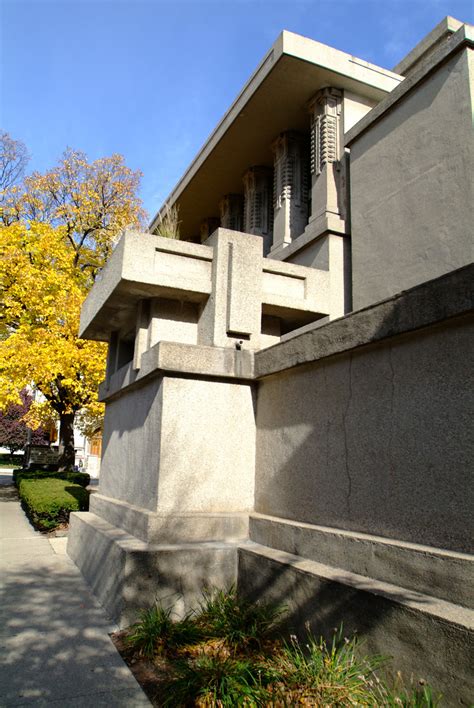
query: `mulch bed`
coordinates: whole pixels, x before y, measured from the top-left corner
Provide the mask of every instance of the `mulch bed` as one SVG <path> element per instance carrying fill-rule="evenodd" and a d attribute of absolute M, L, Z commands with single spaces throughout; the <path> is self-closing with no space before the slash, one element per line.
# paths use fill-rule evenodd
<path fill-rule="evenodd" d="M 126 642 L 127 630 L 124 630 L 110 634 L 111 639 L 122 658 L 128 666 L 139 684 L 154 707 L 158 707 L 162 705 L 163 696 L 166 684 L 170 677 L 171 667 L 169 661 L 162 657 L 156 657 L 152 660 L 138 656 L 135 650 Z"/>

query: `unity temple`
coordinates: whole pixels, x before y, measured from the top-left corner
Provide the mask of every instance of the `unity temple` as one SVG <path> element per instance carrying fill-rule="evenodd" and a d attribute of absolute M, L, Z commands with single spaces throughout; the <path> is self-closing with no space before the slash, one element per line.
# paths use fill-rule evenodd
<path fill-rule="evenodd" d="M 179 615 L 195 604 L 204 588 L 236 585 L 243 595 L 279 601 L 288 607 L 288 630 L 299 632 L 309 623 L 315 634 L 330 634 L 340 623 L 364 637 L 366 651 L 394 656 L 393 665 L 409 676 L 426 680 L 444 694 L 446 705 L 470 704 L 474 690 L 470 673 L 473 662 L 473 394 L 474 156 L 473 123 L 474 80 L 473 27 L 447 17 L 391 71 L 291 32 L 281 33 L 163 206 L 179 207 L 180 239 L 156 236 L 160 212 L 145 233 L 126 230 L 83 306 L 80 336 L 109 343 L 107 375 L 98 395 L 106 405 L 99 491 L 91 496 L 90 512 L 72 514 L 68 551 L 109 613 L 124 627 L 156 599 L 170 605 Z"/>

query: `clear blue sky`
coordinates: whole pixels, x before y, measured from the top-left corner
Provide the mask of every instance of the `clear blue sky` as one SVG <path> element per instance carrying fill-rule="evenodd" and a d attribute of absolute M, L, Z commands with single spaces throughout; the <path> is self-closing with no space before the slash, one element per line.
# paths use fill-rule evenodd
<path fill-rule="evenodd" d="M 282 29 L 300 33 L 390 69 L 447 14 L 464 21 L 473 22 L 473 0 L 0 0 L 1 50 L 0 127 L 27 144 L 32 157 L 29 168 L 43 171 L 54 165 L 66 146 L 85 151 L 90 159 L 122 152 L 128 165 L 143 172 L 141 196 L 151 218 Z"/>

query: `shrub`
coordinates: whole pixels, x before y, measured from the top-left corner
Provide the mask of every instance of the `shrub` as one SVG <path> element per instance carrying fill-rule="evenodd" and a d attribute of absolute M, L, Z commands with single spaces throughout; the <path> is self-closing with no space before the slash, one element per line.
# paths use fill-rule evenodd
<path fill-rule="evenodd" d="M 17 487 L 22 479 L 45 479 L 43 478 L 60 479 L 65 480 L 72 484 L 77 484 L 83 487 L 90 485 L 90 475 L 86 473 L 71 471 L 52 471 L 37 469 L 15 469 L 13 472 L 13 480 Z"/>
<path fill-rule="evenodd" d="M 18 486 L 20 498 L 28 514 L 36 527 L 42 530 L 50 530 L 61 524 L 69 522 L 69 515 L 71 511 L 88 510 L 89 493 L 81 485 L 73 484 L 67 480 L 54 478 L 32 479 L 20 479 Z"/>

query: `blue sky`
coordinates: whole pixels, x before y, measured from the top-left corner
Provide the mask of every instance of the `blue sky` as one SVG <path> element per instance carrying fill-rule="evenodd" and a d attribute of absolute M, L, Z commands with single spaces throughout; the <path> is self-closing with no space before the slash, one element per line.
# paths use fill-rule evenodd
<path fill-rule="evenodd" d="M 25 142 L 32 156 L 29 169 L 43 171 L 54 165 L 66 146 L 83 150 L 92 159 L 117 152 L 123 154 L 128 165 L 143 172 L 141 195 L 149 215 L 153 216 L 268 49 L 283 28 L 300 33 L 390 69 L 448 13 L 464 21 L 473 22 L 473 0 L 0 0 L 0 127 Z"/>

